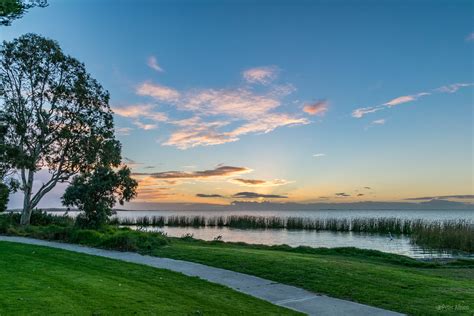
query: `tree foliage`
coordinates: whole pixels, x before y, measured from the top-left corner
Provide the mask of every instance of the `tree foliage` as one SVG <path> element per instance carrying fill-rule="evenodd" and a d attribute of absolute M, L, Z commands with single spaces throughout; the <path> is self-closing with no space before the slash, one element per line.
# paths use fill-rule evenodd
<path fill-rule="evenodd" d="M 100 167 L 91 172 L 86 172 L 74 177 L 71 184 L 66 190 L 62 198 L 63 205 L 70 207 L 77 207 L 79 211 L 85 212 L 77 219 L 81 226 L 98 227 L 106 223 L 112 212 L 112 209 L 117 201 L 122 205 L 136 196 L 137 181 L 131 178 L 131 170 L 127 167 L 123 167 L 117 171 L 107 167 Z"/>
<path fill-rule="evenodd" d="M 0 0 L 0 25 L 7 26 L 11 25 L 12 21 L 20 18 L 30 9 L 34 7 L 47 7 L 47 0 L 31 0 L 27 1 L 21 0 Z"/>
<path fill-rule="evenodd" d="M 0 49 L 0 101 L 0 112 L 4 113 L 6 124 L 4 139 L 4 148 L 9 164 L 18 171 L 22 190 L 24 194 L 22 224 L 28 224 L 31 211 L 38 203 L 44 195 L 53 189 L 57 183 L 66 181 L 75 174 L 89 172 L 100 166 L 118 166 L 120 162 L 120 144 L 114 137 L 113 115 L 109 105 L 109 94 L 100 84 L 87 73 L 84 65 L 74 58 L 63 53 L 57 42 L 34 34 L 27 34 L 10 42 L 4 42 Z M 36 192 L 32 192 L 35 174 L 40 170 L 49 170 L 49 179 L 41 184 Z"/>

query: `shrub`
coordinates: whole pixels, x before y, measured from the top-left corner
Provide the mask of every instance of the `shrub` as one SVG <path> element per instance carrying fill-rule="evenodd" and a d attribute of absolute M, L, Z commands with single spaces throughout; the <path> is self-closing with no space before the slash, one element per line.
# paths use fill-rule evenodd
<path fill-rule="evenodd" d="M 0 182 L 0 213 L 1 213 L 7 210 L 7 206 L 9 199 L 9 195 L 10 191 L 8 186 L 2 182 Z"/>

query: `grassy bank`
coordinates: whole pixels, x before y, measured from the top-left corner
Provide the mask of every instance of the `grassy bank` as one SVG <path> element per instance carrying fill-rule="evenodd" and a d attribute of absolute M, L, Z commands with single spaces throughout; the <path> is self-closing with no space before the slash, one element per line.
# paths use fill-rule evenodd
<path fill-rule="evenodd" d="M 0 315 L 130 315 L 134 314 L 167 315 L 260 315 L 264 314 L 283 315 L 296 315 L 296 313 L 215 284 L 169 271 L 119 261 L 43 247 L 0 242 L 0 266 L 0 274 Z"/>
<path fill-rule="evenodd" d="M 422 247 L 443 250 L 456 250 L 474 253 L 474 224 L 466 220 L 429 221 L 418 219 L 402 219 L 393 217 L 367 218 L 314 218 L 292 217 L 284 218 L 272 216 L 268 217 L 260 216 L 234 215 L 232 216 L 217 216 L 208 218 L 201 216 L 158 216 L 131 218 L 113 218 L 113 224 L 128 226 L 141 226 L 146 227 L 150 226 L 161 227 L 165 226 L 176 227 L 228 227 L 244 229 L 278 229 L 347 232 L 391 234 L 401 234 L 410 235 L 414 243 Z"/>
<path fill-rule="evenodd" d="M 419 261 L 406 257 L 374 251 L 351 248 L 319 249 L 304 247 L 292 248 L 288 246 L 269 246 L 197 241 L 190 238 L 173 238 L 109 226 L 93 233 L 67 225 L 63 227 L 51 224 L 46 226 L 31 226 L 30 228 L 10 227 L 6 233 L 23 235 L 46 239 L 60 240 L 79 243 L 97 247 L 124 250 L 129 249 L 157 256 L 186 260 L 254 275 L 279 282 L 304 288 L 314 292 L 415 315 L 430 315 L 434 314 L 451 315 L 455 308 L 457 314 L 471 315 L 474 310 L 474 262 L 470 260 L 461 260 L 445 263 Z M 165 240 L 151 246 L 147 241 L 148 236 Z M 122 237 L 115 243 L 104 243 L 117 233 Z M 140 240 L 136 234 L 143 234 Z"/>
<path fill-rule="evenodd" d="M 197 262 L 209 265 L 258 276 L 279 282 L 294 285 L 315 292 L 414 315 L 471 315 L 474 311 L 474 261 L 458 261 L 447 263 L 422 262 L 406 257 L 374 251 L 351 248 L 327 249 L 317 249 L 305 247 L 293 248 L 285 246 L 262 246 L 172 239 L 169 246 L 153 250 L 153 255 Z"/>

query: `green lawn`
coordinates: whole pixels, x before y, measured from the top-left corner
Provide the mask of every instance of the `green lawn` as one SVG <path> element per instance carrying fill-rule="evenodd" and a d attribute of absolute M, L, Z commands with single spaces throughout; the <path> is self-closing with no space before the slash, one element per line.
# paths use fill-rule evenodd
<path fill-rule="evenodd" d="M 268 247 L 173 239 L 170 244 L 152 251 L 154 255 L 192 261 L 258 276 L 280 282 L 297 286 L 319 293 L 324 293 L 331 296 L 354 301 L 414 315 L 452 314 L 461 315 L 474 315 L 474 261 L 467 261 L 443 266 L 420 262 L 406 257 L 356 249 L 337 249 L 331 250 L 302 248 L 298 249 L 272 248 Z"/>
<path fill-rule="evenodd" d="M 268 315 L 296 315 L 296 313 L 209 282 L 164 270 L 97 257 L 37 246 L 0 242 L 0 315 L 129 315 L 133 314 L 146 315 Z"/>

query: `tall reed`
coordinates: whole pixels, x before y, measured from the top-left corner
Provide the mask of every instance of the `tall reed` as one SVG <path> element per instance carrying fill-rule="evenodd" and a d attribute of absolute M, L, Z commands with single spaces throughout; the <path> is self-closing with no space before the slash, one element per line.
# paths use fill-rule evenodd
<path fill-rule="evenodd" d="M 397 235 L 403 234 L 410 235 L 413 243 L 422 247 L 442 249 L 454 249 L 469 252 L 474 252 L 474 223 L 465 220 L 428 221 L 420 219 L 404 219 L 393 217 L 366 217 L 344 218 L 325 218 L 285 217 L 269 216 L 271 217 L 244 215 L 216 216 L 207 218 L 203 216 L 194 216 L 174 215 L 166 217 L 162 216 L 127 218 L 114 218 L 112 222 L 121 225 L 155 226 L 160 227 L 164 226 L 181 227 L 228 227 L 244 229 L 279 229 L 325 231 L 390 234 Z"/>

